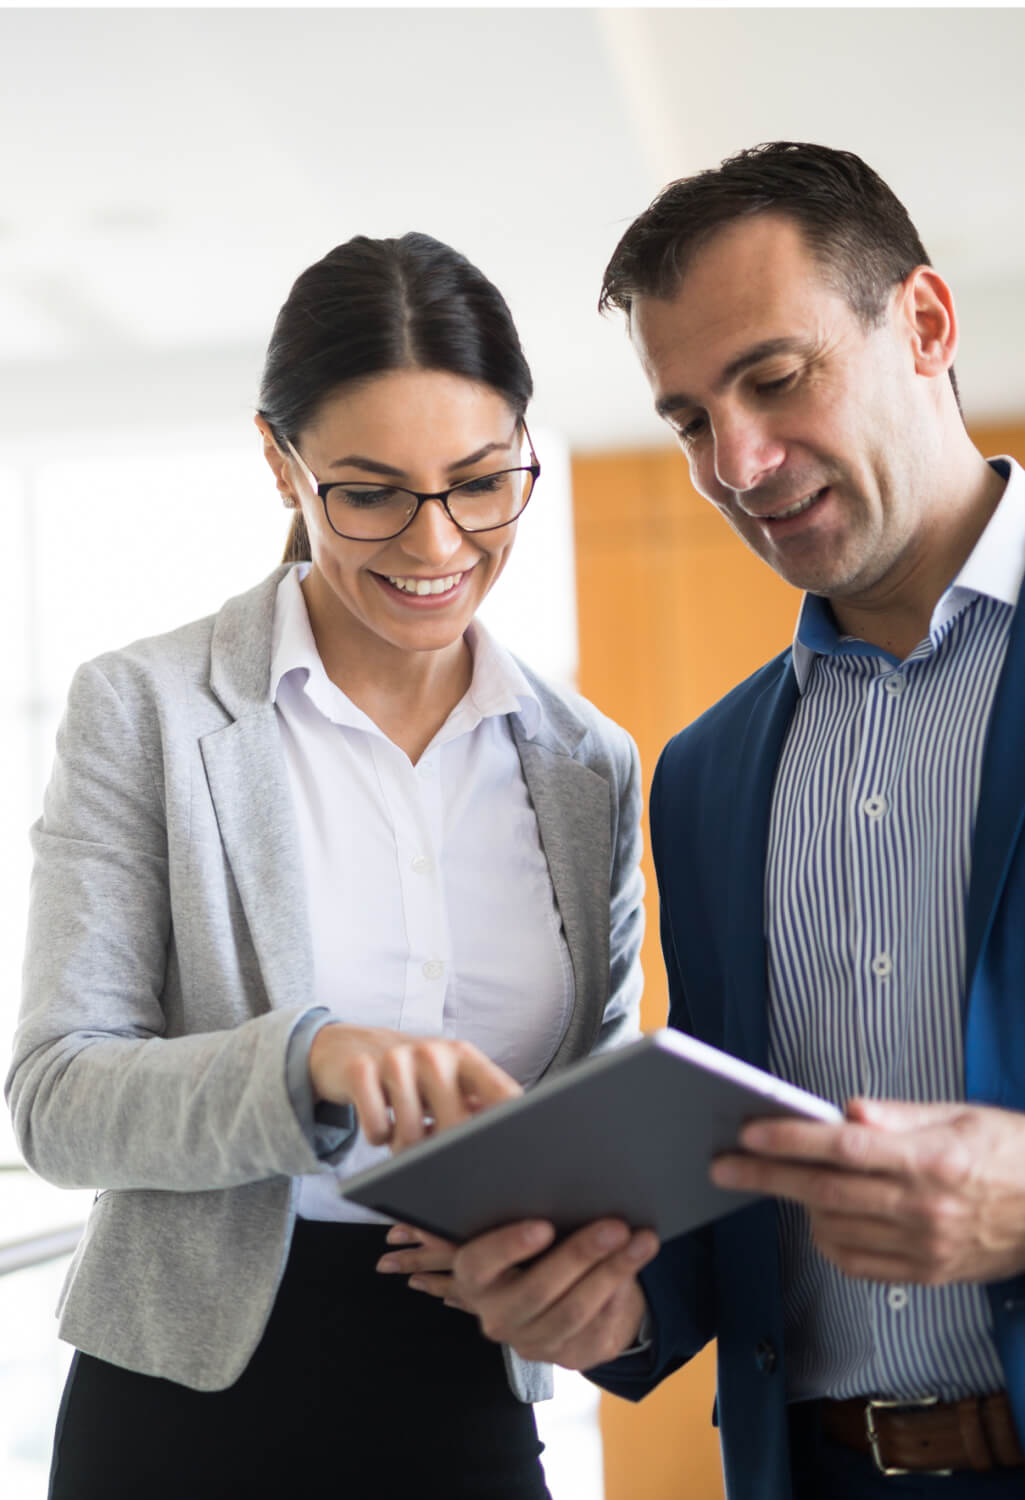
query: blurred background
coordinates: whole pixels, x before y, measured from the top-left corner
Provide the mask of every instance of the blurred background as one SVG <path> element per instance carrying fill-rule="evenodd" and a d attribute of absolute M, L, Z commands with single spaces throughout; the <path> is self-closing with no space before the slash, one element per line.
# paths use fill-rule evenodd
<path fill-rule="evenodd" d="M 349 235 L 425 230 L 465 251 L 506 293 L 536 377 L 532 424 L 545 475 L 522 524 L 517 554 L 488 607 L 492 626 L 539 669 L 578 686 L 635 733 L 649 777 L 663 740 L 789 638 L 797 602 L 697 500 L 659 422 L 619 321 L 594 312 L 602 270 L 620 234 L 663 184 L 766 138 L 809 139 L 858 151 L 906 202 L 934 262 L 954 285 L 964 332 L 957 368 L 968 422 L 985 451 L 1025 454 L 1025 205 L 1020 75 L 1025 13 L 1009 9 L 375 9 L 0 9 L 0 520 L 9 555 L 0 609 L 4 733 L 0 740 L 0 1048 L 6 1056 L 16 1006 L 28 867 L 26 829 L 37 813 L 68 678 L 80 659 L 211 610 L 277 562 L 286 523 L 251 426 L 262 357 L 274 316 L 298 271 Z M 52 1306 L 90 1195 L 54 1191 L 21 1170 L 5 1117 L 0 1124 L 0 1492 L 9 1500 L 42 1500 L 51 1430 L 67 1355 L 54 1340 Z M 635 1410 L 569 1378 L 542 1417 L 554 1500 L 720 1496 L 712 1411 L 712 1350 Z M 660 1024 L 665 996 L 650 923 L 646 1025 Z"/>

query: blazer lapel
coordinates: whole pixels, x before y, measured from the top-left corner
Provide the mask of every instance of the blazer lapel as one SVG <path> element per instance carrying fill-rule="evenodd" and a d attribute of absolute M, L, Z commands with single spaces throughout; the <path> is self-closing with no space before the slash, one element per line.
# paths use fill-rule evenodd
<path fill-rule="evenodd" d="M 309 1004 L 312 991 L 313 958 L 301 856 L 275 709 L 270 698 L 270 657 L 276 589 L 285 569 L 280 569 L 256 589 L 227 603 L 216 618 L 211 646 L 211 688 L 234 721 L 201 737 L 200 748 L 223 844 L 233 874 L 272 1008 Z"/>
<path fill-rule="evenodd" d="M 966 1066 L 972 1058 L 973 991 L 980 962 L 1012 860 L 1025 823 L 1025 611 L 1019 603 L 1012 620 L 1006 658 L 994 700 L 983 758 L 980 792 L 972 844 L 972 866 L 967 909 L 966 942 Z"/>
<path fill-rule="evenodd" d="M 729 973 L 723 1045 L 731 1053 L 764 1069 L 768 1061 L 768 990 L 764 890 L 773 788 L 782 744 L 799 695 L 789 653 L 786 653 L 777 676 L 771 677 L 752 702 L 735 762 L 735 774 L 723 781 L 723 792 L 727 800 L 722 826 L 729 826 L 730 894 L 727 918 L 733 956 Z"/>
<path fill-rule="evenodd" d="M 550 1066 L 557 1066 L 566 1058 L 584 1055 L 595 1042 L 608 996 L 609 974 L 609 874 L 611 863 L 609 787 L 599 775 L 570 757 L 562 745 L 554 745 L 542 734 L 532 740 L 525 736 L 518 715 L 511 720 L 528 791 L 533 805 L 572 964 L 575 984 L 575 1001 L 567 1032 Z"/>

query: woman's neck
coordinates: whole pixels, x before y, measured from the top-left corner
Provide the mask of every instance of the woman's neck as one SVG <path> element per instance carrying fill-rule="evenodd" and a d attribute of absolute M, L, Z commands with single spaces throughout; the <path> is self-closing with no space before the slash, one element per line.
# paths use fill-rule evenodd
<path fill-rule="evenodd" d="M 327 677 L 397 745 L 415 764 L 470 687 L 473 669 L 472 654 L 465 636 L 438 650 L 411 651 L 399 649 L 349 618 L 344 629 L 338 629 L 339 622 L 324 619 L 304 583 L 303 590 L 315 643 Z"/>

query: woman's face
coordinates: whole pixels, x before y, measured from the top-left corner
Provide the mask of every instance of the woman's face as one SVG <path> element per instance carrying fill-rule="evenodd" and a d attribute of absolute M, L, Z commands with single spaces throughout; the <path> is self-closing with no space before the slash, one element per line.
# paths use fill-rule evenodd
<path fill-rule="evenodd" d="M 311 544 L 312 568 L 303 588 L 316 633 L 374 650 L 383 645 L 404 653 L 443 650 L 459 642 L 475 612 L 505 566 L 514 540 L 517 523 L 472 535 L 461 532 L 434 500 L 421 505 L 412 523 L 397 536 L 381 541 L 351 540 L 334 532 L 311 480 L 354 485 L 389 484 L 424 493 L 442 492 L 456 483 L 529 462 L 522 458 L 523 428 L 504 397 L 491 388 L 446 372 L 405 369 L 384 374 L 328 398 L 294 445 L 311 474 L 292 458 L 279 465 L 272 460 L 282 493 L 301 507 Z"/>

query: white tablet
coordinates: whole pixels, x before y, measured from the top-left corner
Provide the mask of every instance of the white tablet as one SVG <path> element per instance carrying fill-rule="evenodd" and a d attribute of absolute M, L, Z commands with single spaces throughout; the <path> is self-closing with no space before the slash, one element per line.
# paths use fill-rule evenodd
<path fill-rule="evenodd" d="M 399 1154 L 382 1164 L 342 1181 L 339 1191 L 349 1200 L 460 1242 L 502 1224 L 527 1218 L 548 1219 L 562 1234 L 607 1215 L 622 1218 L 634 1227 L 652 1227 L 663 1241 L 750 1203 L 755 1195 L 719 1189 L 707 1179 L 710 1159 L 736 1145 L 739 1128 L 753 1118 L 791 1116 L 834 1122 L 843 1117 L 833 1105 L 678 1031 L 662 1029 L 614 1051 L 583 1060 L 524 1093 Z"/>

